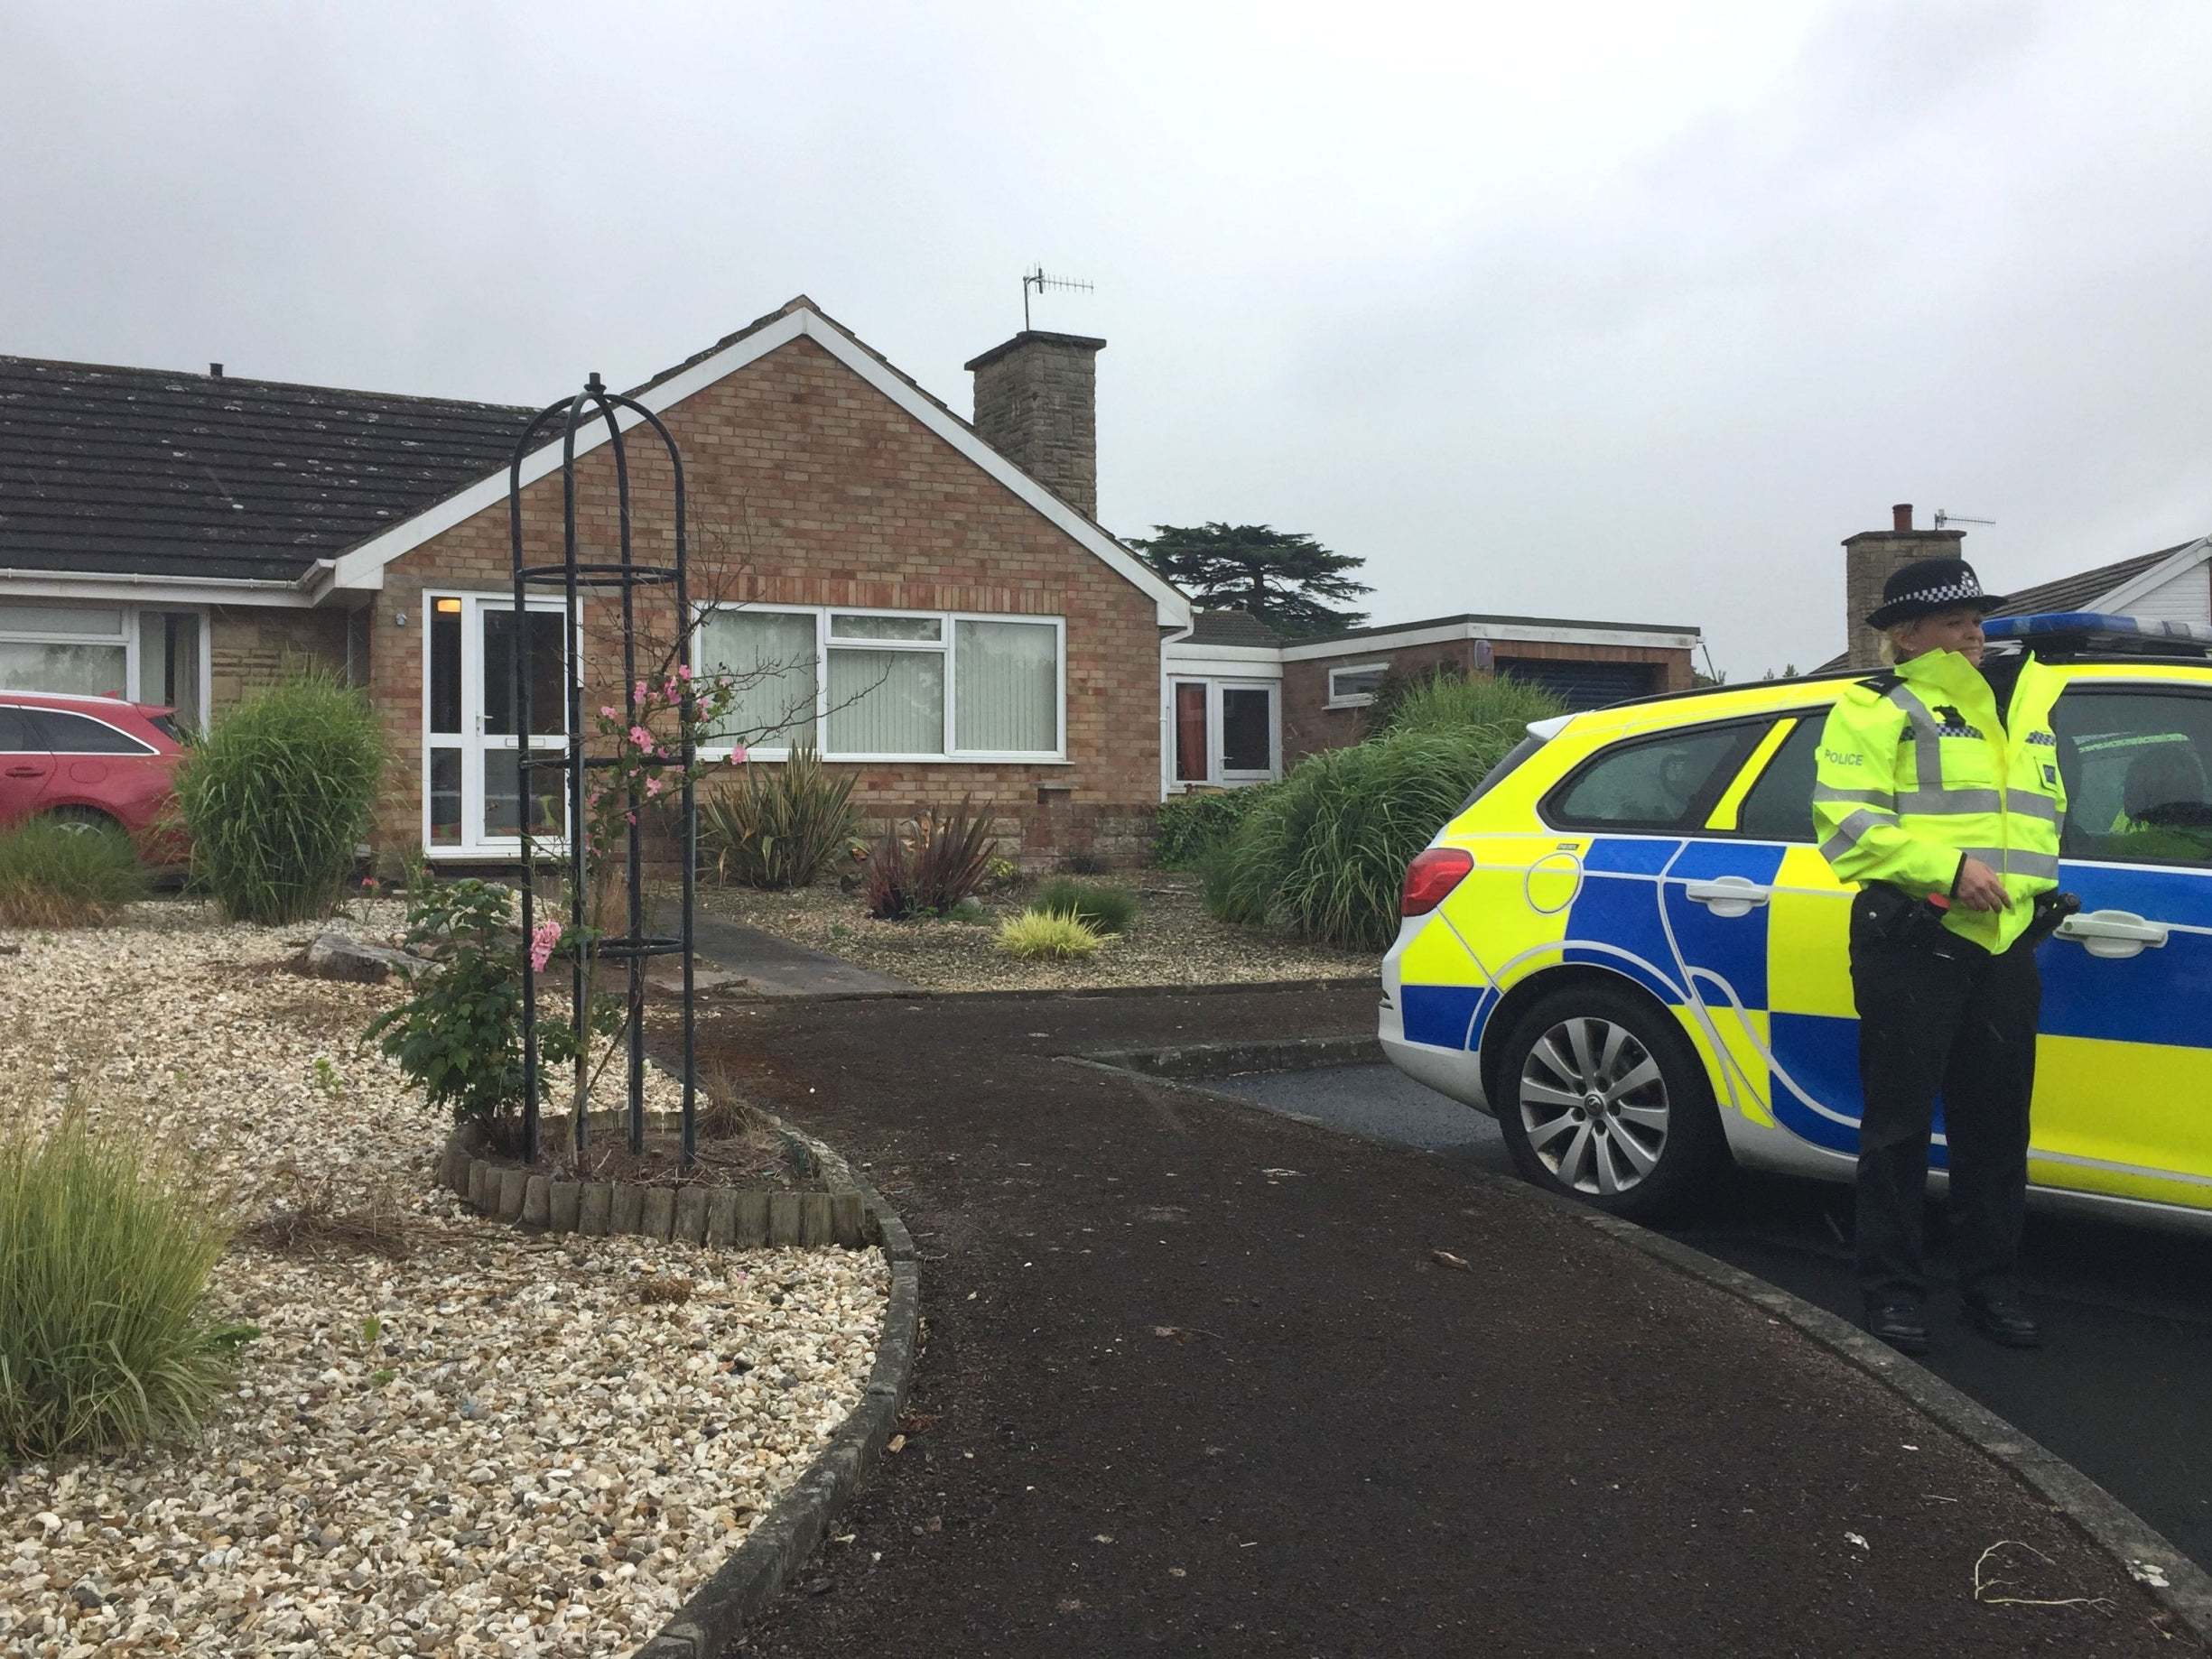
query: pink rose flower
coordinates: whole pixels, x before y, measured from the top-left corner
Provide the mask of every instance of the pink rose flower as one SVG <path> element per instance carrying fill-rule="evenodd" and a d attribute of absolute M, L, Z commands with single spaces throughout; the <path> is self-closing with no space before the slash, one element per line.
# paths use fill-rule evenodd
<path fill-rule="evenodd" d="M 748 759 L 748 751 L 745 746 L 740 745 L 732 746 L 729 761 L 732 765 L 743 764 Z"/>
<path fill-rule="evenodd" d="M 642 702 L 647 700 L 649 694 L 647 683 L 641 680 L 636 682 L 634 689 L 634 697 L 637 701 Z"/>
<path fill-rule="evenodd" d="M 677 678 L 682 681 L 688 681 L 692 678 L 692 671 L 689 665 L 679 665 L 676 671 Z"/>
<path fill-rule="evenodd" d="M 613 705 L 602 705 L 599 711 L 600 718 L 609 720 L 618 719 L 619 712 Z"/>
<path fill-rule="evenodd" d="M 558 919 L 549 919 L 537 924 L 533 931 L 530 950 L 530 959 L 534 972 L 543 973 L 563 932 L 562 925 Z"/>
<path fill-rule="evenodd" d="M 652 753 L 655 746 L 655 741 L 651 734 L 641 725 L 636 725 L 630 728 L 628 734 L 629 740 L 646 754 Z"/>

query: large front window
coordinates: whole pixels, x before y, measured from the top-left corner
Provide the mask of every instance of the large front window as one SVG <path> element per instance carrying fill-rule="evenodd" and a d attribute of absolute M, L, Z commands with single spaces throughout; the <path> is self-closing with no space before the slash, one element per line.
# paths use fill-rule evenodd
<path fill-rule="evenodd" d="M 199 725 L 201 714 L 202 640 L 200 613 L 52 600 L 0 601 L 0 689 L 121 698 L 173 708 L 182 724 Z"/>
<path fill-rule="evenodd" d="M 838 759 L 1063 759 L 1064 628 L 1060 619 L 787 607 L 717 607 L 702 616 L 697 652 L 699 672 L 728 678 L 736 697 L 716 737 L 769 759 L 806 745 Z"/>

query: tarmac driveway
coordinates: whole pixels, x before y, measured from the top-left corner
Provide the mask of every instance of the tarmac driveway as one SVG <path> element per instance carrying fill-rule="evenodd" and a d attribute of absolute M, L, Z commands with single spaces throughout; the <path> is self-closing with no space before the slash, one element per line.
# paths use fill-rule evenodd
<path fill-rule="evenodd" d="M 702 1065 L 728 1064 L 767 1098 L 861 1161 L 922 1246 L 926 1335 L 906 1445 L 834 1526 L 836 1536 L 745 1640 L 748 1654 L 2112 1654 L 2178 1651 L 2126 1573 L 2004 1472 L 1789 1329 L 1514 1191 L 1469 1183 L 1434 1162 L 1232 1103 L 1055 1061 L 1081 1050 L 1371 1030 L 1371 992 L 1297 992 L 725 1005 L 702 1030 Z M 2083 1602 L 2052 1607 L 1976 1602 L 1976 1562 L 1990 1593 Z"/>

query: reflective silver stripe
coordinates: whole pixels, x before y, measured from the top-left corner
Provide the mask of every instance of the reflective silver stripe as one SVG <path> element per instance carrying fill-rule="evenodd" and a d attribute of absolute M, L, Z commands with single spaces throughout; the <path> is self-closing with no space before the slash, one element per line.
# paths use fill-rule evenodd
<path fill-rule="evenodd" d="M 1838 826 L 1835 833 L 1820 848 L 1821 856 L 1832 863 L 1838 855 L 1856 846 L 1870 830 L 1880 828 L 1896 828 L 1894 815 L 1864 808 L 1849 814 Z"/>
<path fill-rule="evenodd" d="M 1902 792 L 1897 798 L 1899 811 L 1926 816 L 1958 815 L 1975 813 L 1995 814 L 2003 810 L 2003 798 L 1997 790 L 1975 788 L 1946 789 L 1938 786 Z"/>
<path fill-rule="evenodd" d="M 1940 787 L 1942 780 L 1940 724 L 1920 698 L 1901 682 L 1887 690 L 1886 696 L 1906 713 L 1913 731 L 1915 746 L 1916 783 L 1922 788 Z"/>
<path fill-rule="evenodd" d="M 1845 789 L 1817 783 L 1812 798 L 1814 802 L 1840 804 L 1863 804 L 1891 811 L 1895 811 L 1895 798 L 1892 791 L 1870 789 Z"/>
<path fill-rule="evenodd" d="M 2059 873 L 2059 855 L 2025 851 L 2016 848 L 1970 848 L 1963 849 L 1964 856 L 1976 858 L 2001 875 L 2056 880 Z"/>
<path fill-rule="evenodd" d="M 2057 802 L 2049 797 L 2029 791 L 2016 791 L 2012 793 L 2009 809 L 2012 812 L 2056 826 L 2059 821 L 2059 809 Z"/>

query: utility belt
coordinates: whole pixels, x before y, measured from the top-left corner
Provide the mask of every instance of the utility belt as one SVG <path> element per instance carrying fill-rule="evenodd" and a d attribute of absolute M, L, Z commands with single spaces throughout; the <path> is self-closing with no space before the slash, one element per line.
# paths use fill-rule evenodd
<path fill-rule="evenodd" d="M 1899 947 L 1953 957 L 1966 942 L 1944 924 L 1952 903 L 1945 894 L 1917 898 L 1889 883 L 1866 883 L 1853 903 L 1853 921 L 1873 939 Z M 2079 896 L 2072 893 L 2052 890 L 2037 894 L 2033 900 L 2034 914 L 2015 945 L 2033 950 L 2082 907 Z"/>

